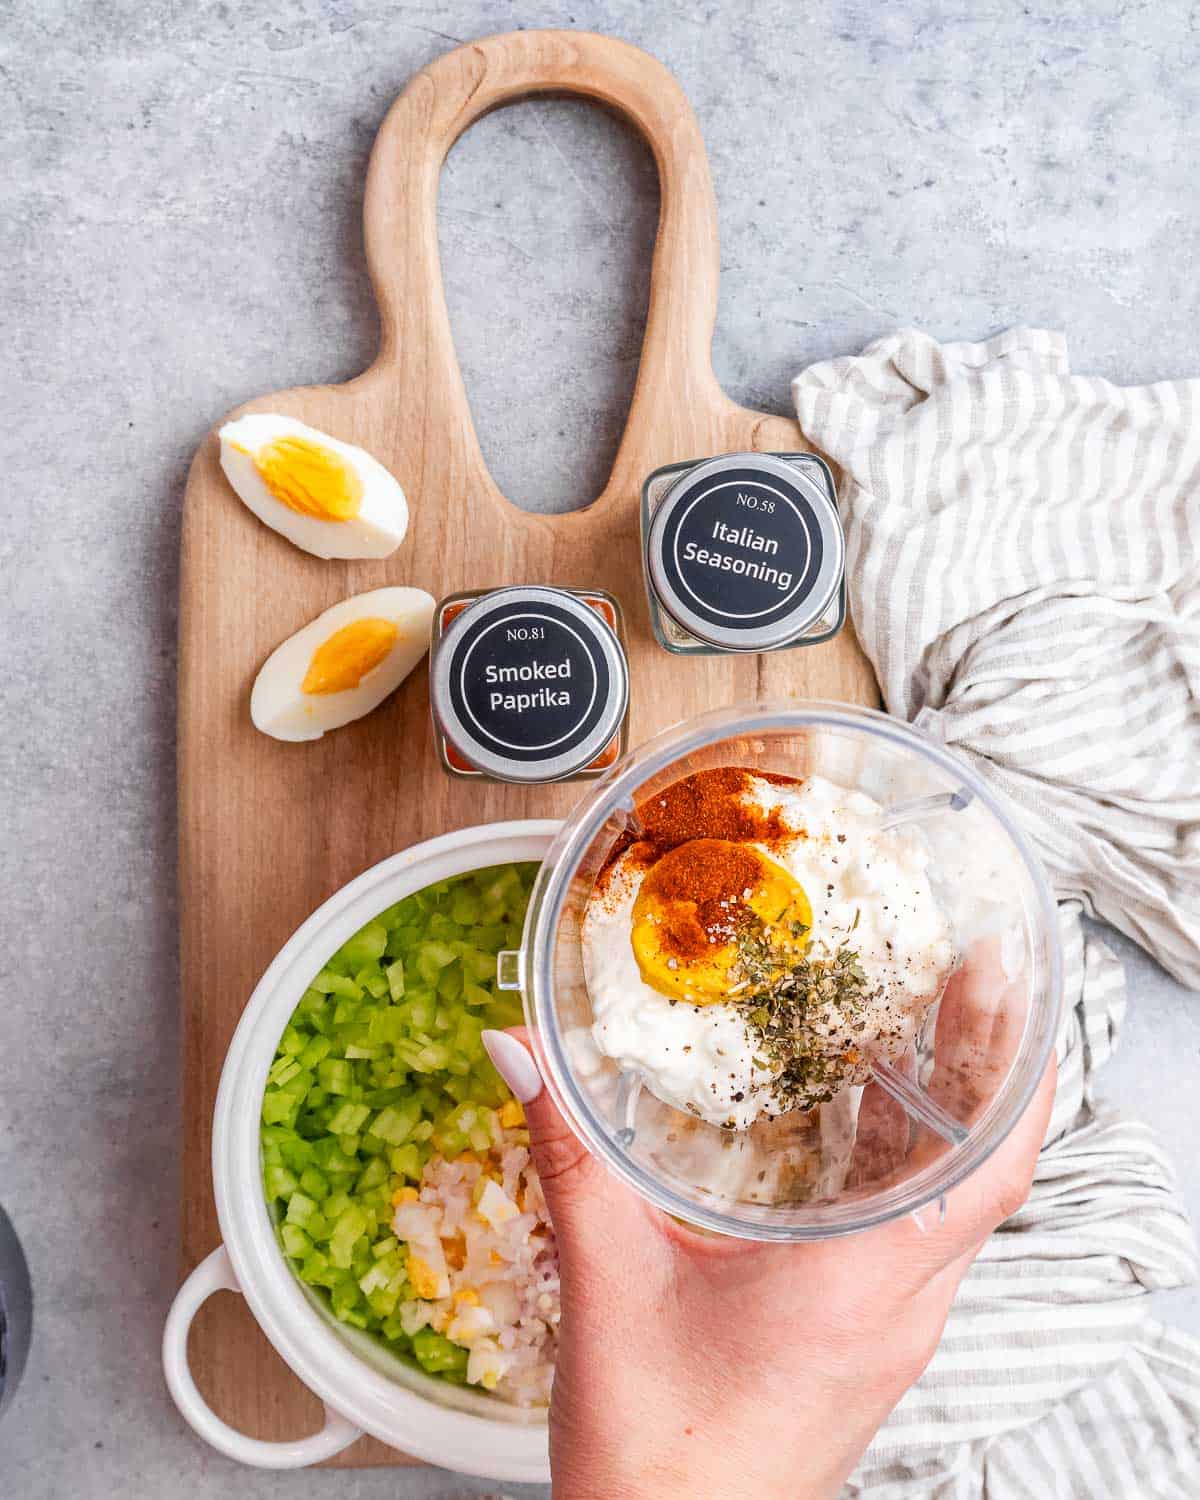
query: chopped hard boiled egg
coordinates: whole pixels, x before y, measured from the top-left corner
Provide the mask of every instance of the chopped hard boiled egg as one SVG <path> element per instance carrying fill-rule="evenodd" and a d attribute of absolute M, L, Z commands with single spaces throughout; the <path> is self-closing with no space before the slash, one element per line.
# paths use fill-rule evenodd
<path fill-rule="evenodd" d="M 444 1266 L 435 1266 L 414 1250 L 410 1254 L 407 1265 L 407 1276 L 416 1296 L 425 1300 L 441 1298 L 449 1295 L 450 1283 Z"/>
<path fill-rule="evenodd" d="M 481 1385 L 485 1390 L 494 1390 L 503 1376 L 513 1364 L 515 1356 L 502 1350 L 493 1338 L 478 1338 L 472 1345 L 467 1368 L 467 1379 L 469 1383 Z"/>
<path fill-rule="evenodd" d="M 482 1306 L 466 1304 L 457 1306 L 455 1312 L 446 1329 L 446 1336 L 454 1342 L 464 1346 L 469 1346 L 477 1339 L 493 1332 L 496 1328 L 496 1320 L 488 1309 Z"/>
<path fill-rule="evenodd" d="M 262 666 L 251 693 L 251 718 L 261 732 L 284 741 L 306 741 L 315 739 L 372 711 L 399 686 L 428 649 L 435 600 L 425 591 L 409 587 L 389 587 L 357 595 L 330 608 L 278 647 Z"/>
<path fill-rule="evenodd" d="M 478 1215 L 490 1228 L 497 1229 L 507 1222 L 517 1217 L 520 1211 L 516 1203 L 491 1179 L 485 1179 L 476 1208 Z"/>
<path fill-rule="evenodd" d="M 393 552 L 407 532 L 408 508 L 403 489 L 391 473 L 363 449 L 337 440 L 290 417 L 258 412 L 225 424 L 219 431 L 221 467 L 237 495 L 258 518 L 304 550 L 326 559 L 382 558 Z"/>

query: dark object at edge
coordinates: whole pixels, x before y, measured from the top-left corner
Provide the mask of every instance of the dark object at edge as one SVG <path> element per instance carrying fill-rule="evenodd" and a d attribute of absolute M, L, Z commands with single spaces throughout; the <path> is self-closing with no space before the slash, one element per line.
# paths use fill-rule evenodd
<path fill-rule="evenodd" d="M 30 1344 L 32 1324 L 32 1290 L 27 1264 L 11 1222 L 0 1207 L 0 1418 L 11 1403 L 21 1378 Z"/>

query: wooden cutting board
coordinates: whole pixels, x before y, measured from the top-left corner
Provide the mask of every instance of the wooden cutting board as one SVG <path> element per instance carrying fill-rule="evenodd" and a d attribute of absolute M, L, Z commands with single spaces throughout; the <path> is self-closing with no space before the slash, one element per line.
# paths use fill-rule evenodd
<path fill-rule="evenodd" d="M 369 450 L 399 478 L 410 500 L 411 524 L 405 543 L 385 561 L 325 562 L 300 551 L 256 520 L 231 492 L 219 468 L 215 431 L 204 440 L 192 464 L 185 497 L 180 618 L 179 777 L 183 1001 L 185 1018 L 183 1256 L 188 1271 L 219 1241 L 210 1172 L 211 1117 L 223 1058 L 244 1004 L 275 951 L 315 907 L 365 867 L 425 837 L 489 820 L 561 815 L 579 795 L 579 786 L 528 788 L 452 780 L 436 757 L 423 668 L 374 714 L 313 744 L 280 744 L 255 732 L 247 713 L 250 687 L 261 662 L 278 643 L 335 601 L 386 584 L 415 584 L 436 595 L 517 581 L 600 587 L 619 597 L 626 616 L 632 687 L 631 743 L 708 708 L 767 697 L 820 697 L 876 703 L 875 682 L 849 628 L 830 645 L 760 656 L 670 657 L 651 636 L 640 570 L 638 507 L 642 477 L 663 463 L 734 450 L 794 450 L 805 446 L 795 422 L 738 407 L 719 387 L 710 364 L 719 275 L 716 209 L 704 145 L 692 110 L 676 81 L 657 60 L 625 43 L 592 34 L 550 31 L 497 36 L 452 51 L 417 74 L 385 119 L 370 159 L 365 202 L 366 253 L 382 319 L 382 344 L 376 363 L 348 385 L 299 388 L 262 397 L 239 410 L 286 413 Z M 661 204 L 642 357 L 625 432 L 605 491 L 585 510 L 551 517 L 523 512 L 501 495 L 483 460 L 454 350 L 440 276 L 435 215 L 440 166 L 458 135 L 487 110 L 547 90 L 584 96 L 617 110 L 646 136 L 658 164 Z M 192 1332 L 191 1363 L 201 1389 L 219 1414 L 251 1436 L 297 1437 L 319 1425 L 319 1406 L 276 1357 L 238 1297 L 210 1300 Z M 343 1466 L 405 1462 L 402 1456 L 369 1438 L 332 1461 Z"/>

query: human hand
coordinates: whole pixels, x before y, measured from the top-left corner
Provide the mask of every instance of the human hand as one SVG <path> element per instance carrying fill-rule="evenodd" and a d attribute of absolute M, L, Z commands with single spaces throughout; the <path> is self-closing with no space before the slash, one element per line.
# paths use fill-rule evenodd
<path fill-rule="evenodd" d="M 492 1059 L 526 1109 L 535 1160 L 556 1233 L 560 1256 L 562 1324 L 550 1414 L 550 1453 L 556 1500 L 716 1496 L 818 1500 L 834 1496 L 895 1404 L 924 1369 L 935 1349 L 960 1280 L 991 1231 L 1025 1201 L 1047 1122 L 1055 1086 L 1052 1061 L 1026 1114 L 991 1158 L 949 1196 L 945 1221 L 920 1227 L 910 1216 L 850 1238 L 786 1246 L 700 1235 L 645 1203 L 590 1154 L 561 1118 L 519 1030 L 483 1036 Z M 977 952 L 947 986 L 938 1020 L 934 1095 L 967 1120 L 986 1103 L 978 1087 L 982 1059 L 1003 1075 L 1005 1052 L 1020 1040 L 994 948 Z M 897 1139 L 887 1100 L 879 1099 L 863 1124 L 881 1143 Z M 962 1079 L 976 1079 L 964 1096 Z"/>

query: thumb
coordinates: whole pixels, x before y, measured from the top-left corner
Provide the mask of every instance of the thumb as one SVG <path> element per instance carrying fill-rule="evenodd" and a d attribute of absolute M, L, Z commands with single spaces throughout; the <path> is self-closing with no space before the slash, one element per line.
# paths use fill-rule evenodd
<path fill-rule="evenodd" d="M 498 1073 L 523 1107 L 531 1138 L 531 1152 L 552 1221 L 560 1236 L 576 1219 L 587 1194 L 594 1190 L 598 1165 L 557 1109 L 529 1047 L 526 1029 L 520 1026 L 509 1031 L 483 1030 L 481 1040 Z"/>

